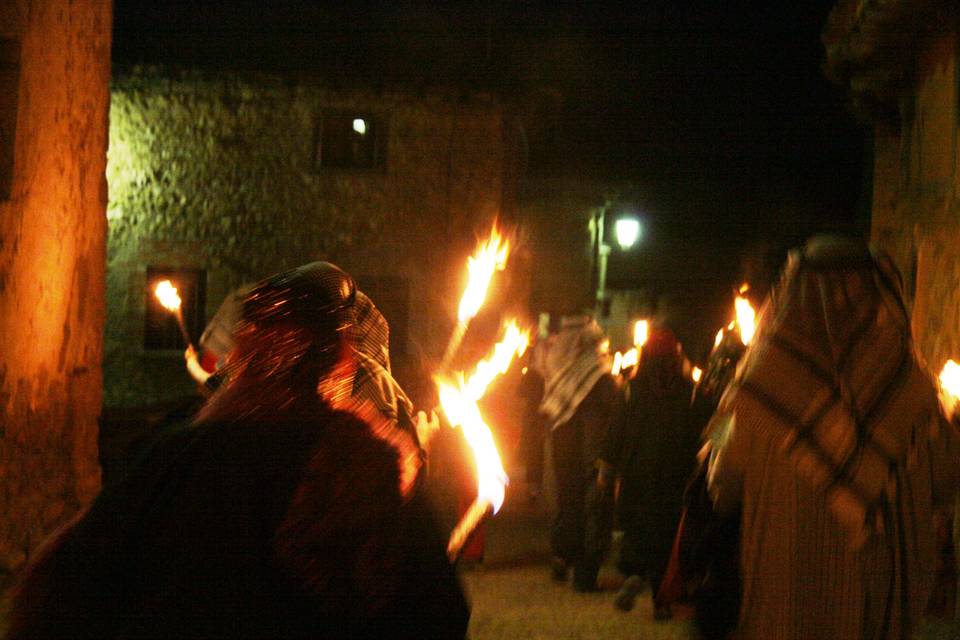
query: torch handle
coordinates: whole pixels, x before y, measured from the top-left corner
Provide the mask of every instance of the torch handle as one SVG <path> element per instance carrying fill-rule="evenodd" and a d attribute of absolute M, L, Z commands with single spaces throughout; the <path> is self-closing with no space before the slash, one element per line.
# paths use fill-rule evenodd
<path fill-rule="evenodd" d="M 178 326 L 184 339 L 187 346 L 191 348 L 194 348 L 192 341 L 186 328 L 185 323 L 183 317 L 182 310 L 179 306 L 176 310 L 175 314 Z"/>
<path fill-rule="evenodd" d="M 468 327 L 468 322 L 458 322 L 449 341 L 440 366 L 440 371 L 448 371 L 454 357 L 461 344 Z"/>
<path fill-rule="evenodd" d="M 481 523 L 493 512 L 492 505 L 486 500 L 478 498 L 474 500 L 459 521 L 451 533 L 448 543 L 447 552 L 448 558 L 452 564 L 458 559 L 464 547 Z"/>

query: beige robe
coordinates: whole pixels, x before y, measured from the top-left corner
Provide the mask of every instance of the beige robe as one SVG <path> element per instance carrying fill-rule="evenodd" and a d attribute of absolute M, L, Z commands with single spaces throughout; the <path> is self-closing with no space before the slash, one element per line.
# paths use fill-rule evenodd
<path fill-rule="evenodd" d="M 930 440 L 916 443 L 897 475 L 896 499 L 891 506 L 889 524 L 882 533 L 875 534 L 859 549 L 851 552 L 848 535 L 831 514 L 824 496 L 800 478 L 782 453 L 775 449 L 763 434 L 745 428 L 738 430 L 734 420 L 723 437 L 718 434 L 709 482 L 718 509 L 727 510 L 742 504 L 741 563 L 743 592 L 738 639 L 787 640 L 841 639 L 846 640 L 908 638 L 917 626 L 929 596 L 935 565 L 935 536 L 932 519 L 934 509 L 951 501 L 957 488 L 960 465 L 960 440 L 954 427 L 943 422 L 933 426 Z"/>

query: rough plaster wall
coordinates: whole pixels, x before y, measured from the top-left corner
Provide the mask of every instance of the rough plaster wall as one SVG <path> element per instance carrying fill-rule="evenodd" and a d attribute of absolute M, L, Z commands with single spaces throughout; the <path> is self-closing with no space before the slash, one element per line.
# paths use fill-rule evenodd
<path fill-rule="evenodd" d="M 443 96 L 330 92 L 308 83 L 291 83 L 272 78 L 205 78 L 196 74 L 164 75 L 154 70 L 133 70 L 114 81 L 110 123 L 108 289 L 105 368 L 107 405 L 130 406 L 171 398 L 191 390 L 180 354 L 148 354 L 143 351 L 145 272 L 148 265 L 207 269 L 207 318 L 211 316 L 228 291 L 239 284 L 316 259 L 332 260 L 357 276 L 400 275 L 409 279 L 414 302 L 408 312 L 412 353 L 431 353 L 441 350 L 455 310 L 455 292 L 466 255 L 472 250 L 476 236 L 500 210 L 511 175 L 506 167 L 505 120 L 501 106 L 485 100 L 464 101 Z M 386 172 L 319 171 L 313 166 L 317 118 L 324 109 L 352 109 L 384 116 L 388 123 Z"/>
<path fill-rule="evenodd" d="M 101 404 L 101 333 L 104 320 L 105 164 L 110 56 L 111 7 L 109 0 L 84 0 L 65 4 L 57 0 L 0 0 L 0 24 L 22 43 L 18 121 L 13 189 L 10 201 L 0 204 L 0 543 L 0 583 L 23 562 L 44 535 L 96 495 L 100 477 L 97 456 L 97 420 Z"/>
<path fill-rule="evenodd" d="M 908 293 L 912 293 L 913 328 L 914 336 L 931 372 L 938 372 L 947 358 L 960 359 L 960 203 L 957 199 L 957 126 L 959 117 L 957 101 L 956 36 L 952 33 L 931 43 L 918 60 L 917 84 L 913 94 L 905 97 L 906 113 L 913 115 L 902 127 L 898 135 L 880 130 L 876 138 L 875 186 L 872 236 L 875 242 L 894 257 L 904 276 Z"/>

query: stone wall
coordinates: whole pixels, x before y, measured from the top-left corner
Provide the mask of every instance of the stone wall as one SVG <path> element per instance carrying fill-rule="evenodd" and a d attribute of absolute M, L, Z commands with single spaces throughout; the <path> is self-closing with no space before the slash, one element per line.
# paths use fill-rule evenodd
<path fill-rule="evenodd" d="M 111 3 L 107 0 L 83 0 L 66 4 L 57 0 L 0 0 L 0 38 L 7 42 L 3 110 L 16 109 L 15 130 L 3 143 L 13 144 L 9 197 L 0 196 L 0 585 L 4 584 L 45 535 L 95 496 L 101 482 L 97 454 L 97 419 L 101 406 L 101 356 L 104 315 L 104 280 L 106 183 L 104 179 L 110 68 Z"/>
<path fill-rule="evenodd" d="M 914 335 L 932 373 L 940 370 L 946 358 L 960 359 L 960 204 L 956 192 L 960 179 L 957 137 L 960 114 L 957 96 L 957 34 L 951 31 L 927 38 L 915 59 L 916 68 L 910 74 L 917 79 L 915 85 L 901 96 L 899 126 L 878 125 L 875 137 L 875 156 L 872 236 L 875 243 L 893 255 L 903 274 L 907 291 L 912 303 Z"/>
<path fill-rule="evenodd" d="M 143 345 L 147 266 L 201 268 L 207 273 L 206 318 L 210 317 L 228 292 L 240 284 L 313 260 L 333 260 L 364 282 L 385 282 L 384 276 L 399 277 L 408 287 L 406 344 L 396 345 L 400 357 L 423 358 L 441 353 L 453 318 L 466 257 L 495 216 L 508 221 L 514 217 L 518 157 L 513 118 L 493 97 L 435 92 L 370 91 L 327 87 L 315 82 L 263 76 L 211 76 L 196 72 L 132 69 L 115 77 L 112 92 L 109 165 L 108 316 L 105 338 L 106 404 L 126 407 L 168 399 L 192 390 L 180 353 L 147 352 Z M 316 167 L 316 142 L 319 118 L 330 110 L 373 114 L 387 124 L 386 161 L 383 170 L 335 170 Z M 369 291 L 375 301 L 392 292 Z"/>

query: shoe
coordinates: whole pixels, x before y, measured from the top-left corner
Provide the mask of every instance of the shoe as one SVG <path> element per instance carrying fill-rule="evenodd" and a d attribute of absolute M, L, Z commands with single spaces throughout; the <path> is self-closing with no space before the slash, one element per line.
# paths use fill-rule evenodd
<path fill-rule="evenodd" d="M 668 620 L 672 618 L 672 611 L 670 605 L 655 605 L 653 614 L 654 620 L 661 621 Z"/>
<path fill-rule="evenodd" d="M 555 582 L 566 582 L 568 578 L 568 568 L 566 562 L 562 559 L 558 557 L 554 557 L 551 561 L 550 566 L 551 579 Z"/>
<path fill-rule="evenodd" d="M 621 611 L 630 611 L 634 607 L 635 601 L 643 586 L 643 579 L 638 575 L 632 575 L 626 579 L 614 600 L 614 606 Z"/>

